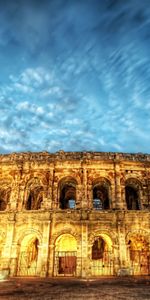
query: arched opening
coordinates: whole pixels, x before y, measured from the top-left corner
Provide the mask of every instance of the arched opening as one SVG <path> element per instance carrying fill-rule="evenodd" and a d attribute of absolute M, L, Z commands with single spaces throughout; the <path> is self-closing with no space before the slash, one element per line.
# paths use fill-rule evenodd
<path fill-rule="evenodd" d="M 105 235 L 101 234 L 103 235 L 96 236 L 93 242 L 91 252 L 91 268 L 92 274 L 93 276 L 106 275 L 113 275 L 113 269 L 112 250 L 112 243 L 110 239 L 110 238 Z"/>
<path fill-rule="evenodd" d="M 32 234 L 28 234 L 30 235 L 25 236 L 21 243 L 20 250 L 19 260 L 18 267 L 18 275 L 23 276 L 31 276 L 36 275 L 37 271 L 37 265 L 39 250 L 39 241 L 37 237 Z"/>
<path fill-rule="evenodd" d="M 92 259 L 102 259 L 104 255 L 104 251 L 106 247 L 106 244 L 104 240 L 100 237 L 98 237 L 94 242 L 92 248 Z"/>
<path fill-rule="evenodd" d="M 5 211 L 6 210 L 7 204 L 3 199 L 0 199 L 0 211 Z"/>
<path fill-rule="evenodd" d="M 150 272 L 150 257 L 149 244 L 145 237 L 139 234 L 139 235 L 131 237 L 128 242 L 129 251 L 129 255 L 132 269 L 133 269 L 133 275 L 148 275 Z"/>
<path fill-rule="evenodd" d="M 102 181 L 104 182 L 97 183 L 97 184 L 93 186 L 93 208 L 97 210 L 108 209 L 110 208 L 109 190 L 110 188 L 108 182 Z"/>
<path fill-rule="evenodd" d="M 26 192 L 26 196 L 25 209 L 28 210 L 37 210 L 41 209 L 41 205 L 43 201 L 43 189 L 39 182 L 35 178 L 27 187 Z"/>
<path fill-rule="evenodd" d="M 74 179 L 70 178 L 68 178 L 61 182 L 60 187 L 60 208 L 63 209 L 75 209 L 76 203 L 76 181 Z"/>
<path fill-rule="evenodd" d="M 0 189 L 0 211 L 5 211 L 7 207 L 8 201 L 9 203 L 10 196 L 10 192 L 11 192 L 10 188 L 3 188 L 5 189 Z"/>
<path fill-rule="evenodd" d="M 55 249 L 55 272 L 56 276 L 75 276 L 76 274 L 76 267 L 77 247 L 77 242 L 75 238 L 75 237 L 70 234 L 63 234 L 56 240 Z"/>
<path fill-rule="evenodd" d="M 130 186 L 126 186 L 125 188 L 126 202 L 128 211 L 129 210 L 139 210 L 138 195 L 138 194 L 135 188 L 134 188 Z"/>
<path fill-rule="evenodd" d="M 138 182 L 134 179 L 130 179 L 126 181 L 125 188 L 125 193 L 126 205 L 128 210 L 139 210 L 141 208 L 140 199 L 140 186 Z"/>

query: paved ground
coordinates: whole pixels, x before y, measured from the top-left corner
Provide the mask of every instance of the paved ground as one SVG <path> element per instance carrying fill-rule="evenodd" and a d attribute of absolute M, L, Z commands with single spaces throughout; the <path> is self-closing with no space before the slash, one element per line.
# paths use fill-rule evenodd
<path fill-rule="evenodd" d="M 8 300 L 13 299 L 25 300 L 29 299 L 30 300 L 34 299 L 39 300 L 46 300 L 50 299 L 55 300 L 60 299 L 71 300 L 73 299 L 80 300 L 84 299 L 89 300 L 93 299 L 112 300 L 125 300 L 129 299 L 144 300 L 150 300 L 150 277 L 136 277 L 132 278 L 128 277 L 122 278 L 103 278 L 94 280 L 90 279 L 91 280 L 63 279 L 52 279 L 48 278 L 44 279 L 26 278 L 16 278 L 10 279 L 6 281 L 0 281 L 0 300 Z"/>

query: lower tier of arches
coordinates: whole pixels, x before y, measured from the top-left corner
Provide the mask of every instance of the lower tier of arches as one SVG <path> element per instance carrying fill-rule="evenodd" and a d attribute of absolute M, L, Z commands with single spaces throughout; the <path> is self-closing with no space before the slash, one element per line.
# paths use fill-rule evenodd
<path fill-rule="evenodd" d="M 44 277 L 48 276 L 61 277 L 65 277 L 69 276 L 74 277 L 88 277 L 122 275 L 150 275 L 150 244 L 148 239 L 149 235 L 144 235 L 139 231 L 129 234 L 124 238 L 125 242 L 121 244 L 118 236 L 113 239 L 111 234 L 101 231 L 97 231 L 89 235 L 89 239 L 85 240 L 85 236 L 76 235 L 66 230 L 66 233 L 55 234 L 53 239 L 44 244 L 36 231 L 27 231 L 18 243 L 14 244 L 10 253 L 10 257 L 6 257 L 1 242 L 0 271 L 9 270 L 10 276 L 40 276 Z M 116 239 L 119 243 L 115 244 Z"/>

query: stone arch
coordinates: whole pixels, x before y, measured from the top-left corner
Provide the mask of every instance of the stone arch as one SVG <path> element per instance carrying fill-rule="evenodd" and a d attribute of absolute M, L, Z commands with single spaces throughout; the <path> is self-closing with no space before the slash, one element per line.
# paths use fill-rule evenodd
<path fill-rule="evenodd" d="M 91 274 L 92 276 L 109 275 L 113 275 L 113 249 L 113 242 L 109 234 L 107 233 L 98 231 L 91 235 L 90 241 L 89 252 L 89 253 L 91 269 Z"/>
<path fill-rule="evenodd" d="M 112 237 L 109 232 L 105 231 L 100 231 L 98 230 L 94 232 L 89 236 L 89 244 L 90 248 L 92 246 L 94 241 L 95 241 L 97 237 L 101 237 L 103 240 L 104 238 L 104 240 L 108 246 L 108 248 L 111 252 L 114 242 L 115 244 L 114 237 L 114 236 Z"/>
<path fill-rule="evenodd" d="M 128 253 L 128 258 L 130 262 L 131 267 L 133 270 L 133 275 L 148 275 L 150 272 L 150 240 L 148 232 L 147 232 L 143 230 L 138 230 L 140 231 L 129 232 L 126 238 L 127 247 Z"/>
<path fill-rule="evenodd" d="M 131 238 L 132 237 L 137 237 L 138 235 L 142 236 L 147 240 L 149 241 L 149 245 L 150 243 L 150 232 L 143 229 L 138 229 L 140 230 L 129 231 L 126 236 L 126 243 L 128 243 L 128 242 Z"/>
<path fill-rule="evenodd" d="M 99 177 L 101 178 L 97 178 L 93 181 L 92 188 L 92 192 L 93 204 L 93 208 L 97 209 L 98 210 L 105 209 L 109 209 L 111 205 L 111 182 L 105 177 Z"/>
<path fill-rule="evenodd" d="M 39 259 L 40 246 L 41 242 L 41 237 L 38 232 L 39 231 L 34 230 L 30 229 L 32 230 L 26 230 L 24 234 L 22 233 L 18 241 L 18 247 L 19 245 L 18 254 L 18 258 L 19 256 L 17 270 L 17 275 L 24 276 L 33 276 L 37 274 L 38 265 Z"/>
<path fill-rule="evenodd" d="M 64 233 L 60 235 L 59 235 L 56 240 L 55 243 L 55 250 L 58 251 L 77 251 L 77 241 L 76 239 L 72 234 L 68 233 Z"/>
<path fill-rule="evenodd" d="M 77 252 L 77 241 L 75 237 L 71 234 L 69 233 L 65 233 L 58 236 L 55 241 L 55 259 L 54 274 L 57 276 L 61 275 L 68 276 L 68 275 L 75 276 L 76 272 Z"/>
<path fill-rule="evenodd" d="M 67 234 L 71 235 L 77 240 L 77 244 L 80 244 L 81 239 L 81 235 L 79 234 L 75 231 L 74 232 L 74 228 L 73 225 L 71 229 L 71 227 L 69 228 L 62 228 L 60 233 L 60 231 L 56 231 L 54 235 L 53 236 L 52 240 L 52 244 L 55 245 L 57 240 L 58 239 L 63 235 Z"/>
<path fill-rule="evenodd" d="M 77 200 L 77 187 L 78 183 L 76 179 L 77 178 L 75 178 L 71 176 L 66 176 L 61 179 L 58 184 L 58 192 L 59 206 L 61 209 L 74 208 L 75 208 Z"/>
<path fill-rule="evenodd" d="M 126 206 L 128 210 L 137 210 L 141 209 L 141 204 L 142 188 L 142 184 L 138 179 L 131 177 L 133 178 L 128 178 L 125 182 L 125 196 Z"/>
<path fill-rule="evenodd" d="M 42 234 L 37 230 L 32 228 L 26 229 L 25 227 L 23 228 L 19 231 L 17 240 L 16 241 L 19 246 L 20 246 L 22 241 L 26 235 L 30 235 L 31 234 L 37 236 L 37 238 L 38 238 L 41 245 L 42 241 Z"/>
<path fill-rule="evenodd" d="M 31 179 L 27 182 L 25 189 L 24 198 L 24 206 L 26 210 L 37 210 L 41 209 L 41 205 L 43 201 L 43 187 L 39 178 L 35 177 Z"/>

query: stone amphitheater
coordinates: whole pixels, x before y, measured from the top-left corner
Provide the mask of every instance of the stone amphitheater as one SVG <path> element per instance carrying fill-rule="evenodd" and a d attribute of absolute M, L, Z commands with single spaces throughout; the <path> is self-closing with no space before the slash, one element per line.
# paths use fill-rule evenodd
<path fill-rule="evenodd" d="M 65 152 L 61 151 L 52 154 L 47 152 L 34 153 L 30 152 L 0 155 L 0 276 L 8 275 L 12 277 L 17 276 L 34 277 L 61 277 L 94 278 L 103 276 L 150 275 L 150 155 L 140 153 L 136 154 L 122 153 L 92 152 Z"/>

